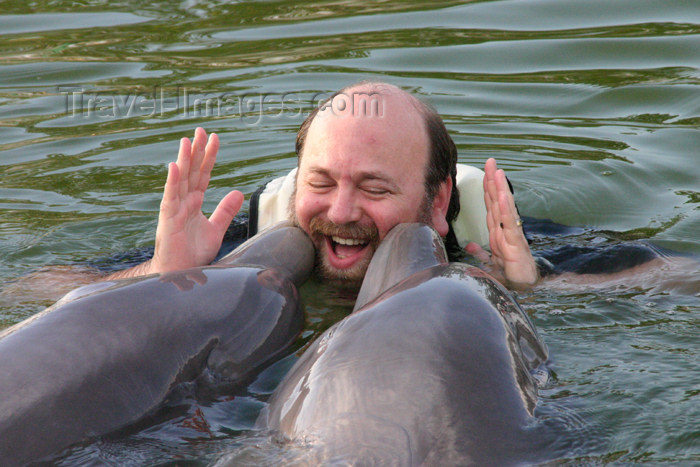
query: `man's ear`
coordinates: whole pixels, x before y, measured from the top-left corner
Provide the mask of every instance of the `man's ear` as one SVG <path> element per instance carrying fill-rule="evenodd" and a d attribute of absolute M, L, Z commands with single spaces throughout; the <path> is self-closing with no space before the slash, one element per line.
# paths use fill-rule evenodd
<path fill-rule="evenodd" d="M 436 196 L 434 197 L 431 212 L 431 218 L 434 228 L 440 235 L 444 237 L 448 234 L 449 226 L 446 217 L 449 206 L 450 199 L 452 191 L 452 180 L 449 175 L 441 184 Z"/>

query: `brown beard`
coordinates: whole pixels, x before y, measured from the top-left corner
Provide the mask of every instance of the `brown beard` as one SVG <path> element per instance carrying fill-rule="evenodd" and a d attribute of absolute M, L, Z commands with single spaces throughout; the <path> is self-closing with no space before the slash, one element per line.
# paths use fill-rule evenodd
<path fill-rule="evenodd" d="M 379 235 L 377 227 L 373 224 L 369 225 L 351 224 L 339 225 L 316 217 L 311 220 L 309 225 L 310 235 L 317 251 L 316 256 L 316 266 L 318 274 L 325 279 L 342 281 L 349 285 L 360 285 L 363 279 L 372 256 L 379 244 Z M 358 263 L 345 270 L 334 269 L 326 260 L 327 248 L 326 238 L 331 236 L 365 239 L 368 243 L 366 247 L 370 253 Z"/>
<path fill-rule="evenodd" d="M 340 225 L 314 217 L 309 224 L 309 234 L 314 244 L 316 250 L 315 269 L 316 274 L 322 278 L 328 280 L 337 281 L 351 288 L 360 287 L 372 257 L 380 242 L 378 230 L 375 224 L 367 225 L 361 225 L 356 223 Z M 325 237 L 334 235 L 349 238 L 361 238 L 369 240 L 370 255 L 365 258 L 359 263 L 347 270 L 338 270 L 333 268 L 325 261 L 323 253 L 326 247 Z M 418 211 L 419 215 L 417 221 L 432 226 L 431 212 L 432 208 L 432 201 L 425 196 Z M 296 215 L 295 203 L 296 193 L 296 185 L 289 204 L 288 218 L 293 224 L 300 228 L 300 224 Z"/>

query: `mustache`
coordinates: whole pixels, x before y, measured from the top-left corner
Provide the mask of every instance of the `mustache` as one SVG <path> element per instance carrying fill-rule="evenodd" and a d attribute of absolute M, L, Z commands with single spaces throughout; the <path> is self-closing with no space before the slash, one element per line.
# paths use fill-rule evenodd
<path fill-rule="evenodd" d="M 309 229 L 313 236 L 338 236 L 348 238 L 355 238 L 368 240 L 371 243 L 378 243 L 379 237 L 378 229 L 374 224 L 368 225 L 364 225 L 356 223 L 342 224 L 338 224 L 325 220 L 317 218 L 313 218 L 309 224 Z"/>

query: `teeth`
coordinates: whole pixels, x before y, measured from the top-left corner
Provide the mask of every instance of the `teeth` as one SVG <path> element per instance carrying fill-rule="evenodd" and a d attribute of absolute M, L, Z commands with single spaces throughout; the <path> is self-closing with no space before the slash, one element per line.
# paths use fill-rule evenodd
<path fill-rule="evenodd" d="M 363 240 L 354 238 L 345 238 L 334 236 L 331 237 L 334 242 L 339 244 L 352 246 L 361 245 L 365 243 Z"/>

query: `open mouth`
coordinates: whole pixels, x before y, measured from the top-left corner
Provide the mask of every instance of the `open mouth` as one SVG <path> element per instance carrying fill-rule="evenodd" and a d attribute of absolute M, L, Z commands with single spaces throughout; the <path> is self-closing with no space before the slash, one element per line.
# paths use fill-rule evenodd
<path fill-rule="evenodd" d="M 379 242 L 379 235 L 377 227 L 371 223 L 364 225 L 357 223 L 339 225 L 317 216 L 310 220 L 308 229 L 318 252 L 317 258 L 320 269 L 326 278 L 339 278 L 348 279 L 352 277 L 360 281 Z"/>
<path fill-rule="evenodd" d="M 370 243 L 369 239 L 336 236 L 332 236 L 325 236 L 325 238 L 329 253 L 329 258 L 334 267 L 343 269 L 352 266 L 359 258 L 363 256 L 367 248 Z"/>

